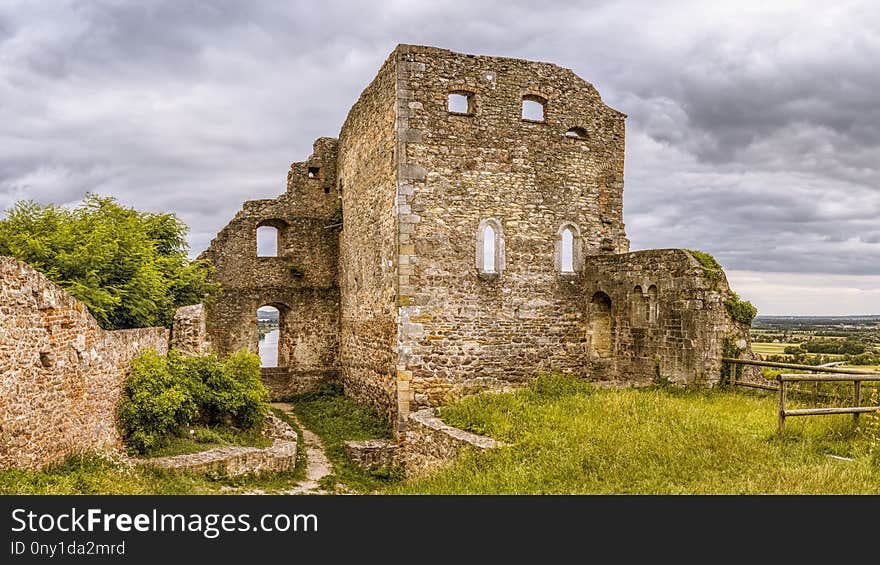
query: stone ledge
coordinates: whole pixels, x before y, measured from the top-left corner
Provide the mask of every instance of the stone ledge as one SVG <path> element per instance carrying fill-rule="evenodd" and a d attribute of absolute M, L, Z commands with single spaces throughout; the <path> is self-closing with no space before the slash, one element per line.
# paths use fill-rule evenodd
<path fill-rule="evenodd" d="M 401 465 L 402 446 L 390 440 L 378 440 L 344 441 L 344 450 L 353 463 L 367 470 L 376 471 L 380 469 L 397 467 Z"/>
<path fill-rule="evenodd" d="M 138 462 L 149 466 L 196 473 L 213 473 L 231 477 L 243 475 L 294 470 L 296 464 L 297 444 L 297 434 L 288 424 L 270 412 L 267 416 L 263 434 L 274 440 L 270 447 L 262 448 L 235 446 L 216 448 L 196 453 L 148 459 L 137 459 Z"/>
<path fill-rule="evenodd" d="M 505 444 L 491 438 L 475 434 L 446 424 L 436 415 L 434 410 L 429 408 L 410 414 L 405 440 L 404 465 L 408 476 L 418 476 L 437 469 L 450 463 L 465 450 L 472 449 L 483 451 L 504 446 Z"/>
<path fill-rule="evenodd" d="M 150 466 L 179 471 L 186 471 L 196 473 L 214 473 L 233 477 L 243 475 L 294 470 L 296 462 L 297 442 L 293 441 L 276 439 L 272 446 L 263 449 L 251 447 L 221 447 L 197 453 L 150 459 L 139 459 L 138 462 Z"/>

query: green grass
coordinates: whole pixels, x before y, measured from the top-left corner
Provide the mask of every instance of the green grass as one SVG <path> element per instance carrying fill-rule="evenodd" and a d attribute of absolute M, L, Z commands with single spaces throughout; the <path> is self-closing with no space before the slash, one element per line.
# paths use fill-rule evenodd
<path fill-rule="evenodd" d="M 853 432 L 848 416 L 827 416 L 789 419 L 785 441 L 776 438 L 776 397 L 745 392 L 691 391 L 656 389 L 601 389 L 562 377 L 542 377 L 529 388 L 503 394 L 487 394 L 468 397 L 442 410 L 447 423 L 500 439 L 510 446 L 484 453 L 467 453 L 450 467 L 428 477 L 391 486 L 385 492 L 399 494 L 588 494 L 592 493 L 653 494 L 785 493 L 790 494 L 848 493 L 880 493 L 880 447 L 870 440 L 878 431 L 877 418 L 861 417 L 869 432 Z M 854 459 L 850 461 L 835 460 L 830 454 Z"/>
<path fill-rule="evenodd" d="M 150 494 L 232 494 L 259 490 L 270 493 L 288 490 L 304 478 L 306 466 L 305 450 L 300 448 L 297 454 L 297 465 L 294 471 L 257 476 L 231 477 L 217 477 L 149 468 L 120 457 L 98 454 L 88 454 L 68 457 L 64 462 L 40 471 L 6 470 L 0 472 L 0 495 L 16 494 L 97 494 L 139 495 Z M 182 442 L 175 446 L 170 446 L 154 456 L 192 452 L 188 450 L 227 444 L 232 441 L 268 446 L 272 440 L 251 437 L 246 433 L 234 429 L 212 428 L 219 440 L 206 432 L 198 438 L 216 440 L 200 444 L 194 441 Z M 299 446 L 303 446 L 301 431 L 291 419 L 280 411 L 272 410 L 297 431 Z"/>
<path fill-rule="evenodd" d="M 244 446 L 264 448 L 271 445 L 272 440 L 262 435 L 260 430 L 241 430 L 231 427 L 209 427 L 197 426 L 192 428 L 193 433 L 188 437 L 175 437 L 171 439 L 162 447 L 152 450 L 145 455 L 149 458 L 171 456 L 194 453 L 225 446 Z"/>
<path fill-rule="evenodd" d="M 341 389 L 331 387 L 316 393 L 299 396 L 290 399 L 294 406 L 294 412 L 304 426 L 320 437 L 324 445 L 327 456 L 333 467 L 333 473 L 323 480 L 321 486 L 330 491 L 367 493 L 384 488 L 400 479 L 400 474 L 392 471 L 386 472 L 369 472 L 353 464 L 344 452 L 344 440 L 390 439 L 393 434 L 391 427 L 368 408 L 358 405 L 353 399 L 343 396 Z"/>

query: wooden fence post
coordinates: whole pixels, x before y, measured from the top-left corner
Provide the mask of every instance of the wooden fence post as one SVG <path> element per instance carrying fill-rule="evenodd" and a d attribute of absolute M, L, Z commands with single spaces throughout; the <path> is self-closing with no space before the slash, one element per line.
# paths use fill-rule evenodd
<path fill-rule="evenodd" d="M 779 383 L 779 403 L 778 426 L 778 435 L 781 439 L 784 435 L 785 429 L 785 414 L 786 392 L 786 382 L 781 375 L 778 377 Z"/>
<path fill-rule="evenodd" d="M 853 404 L 854 407 L 860 407 L 860 397 L 861 381 L 855 379 L 854 383 Z M 853 414 L 853 423 L 854 427 L 858 426 L 859 418 L 859 413 L 857 412 Z"/>

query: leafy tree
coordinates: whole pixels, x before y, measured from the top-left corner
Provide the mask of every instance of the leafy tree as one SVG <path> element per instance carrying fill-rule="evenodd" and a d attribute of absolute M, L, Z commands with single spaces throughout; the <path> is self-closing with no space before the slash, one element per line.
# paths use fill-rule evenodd
<path fill-rule="evenodd" d="M 185 239 L 188 227 L 173 214 L 141 212 L 121 205 L 114 199 L 89 193 L 80 205 L 72 209 L 53 205 L 42 206 L 32 201 L 19 201 L 0 222 L 0 255 L 9 255 L 28 263 L 87 305 L 103 328 L 112 329 L 170 325 L 174 312 L 178 307 L 206 300 L 219 290 L 219 286 L 209 282 L 207 278 L 212 268 L 208 261 L 190 261 L 187 256 L 188 246 Z"/>

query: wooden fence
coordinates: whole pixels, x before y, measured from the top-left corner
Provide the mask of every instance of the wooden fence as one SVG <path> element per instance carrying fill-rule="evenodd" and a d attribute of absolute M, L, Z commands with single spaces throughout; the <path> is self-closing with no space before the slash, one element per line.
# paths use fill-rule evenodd
<path fill-rule="evenodd" d="M 880 411 L 880 406 L 861 406 L 861 383 L 868 381 L 880 381 L 880 373 L 854 369 L 847 369 L 762 361 L 728 358 L 722 358 L 723 363 L 812 371 L 807 374 L 781 374 L 777 376 L 778 387 L 753 383 L 737 382 L 733 368 L 730 371 L 732 385 L 775 390 L 779 391 L 778 434 L 781 438 L 785 431 L 785 421 L 786 417 L 839 414 L 852 414 L 854 423 L 858 422 L 859 414 Z M 792 409 L 786 408 L 787 385 L 792 382 L 811 382 L 817 385 L 821 382 L 853 382 L 853 406 Z"/>

